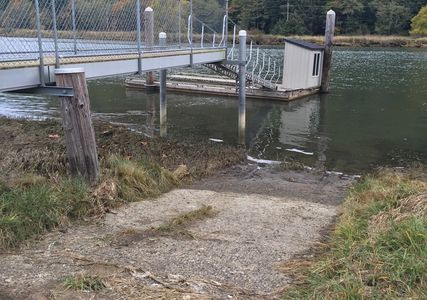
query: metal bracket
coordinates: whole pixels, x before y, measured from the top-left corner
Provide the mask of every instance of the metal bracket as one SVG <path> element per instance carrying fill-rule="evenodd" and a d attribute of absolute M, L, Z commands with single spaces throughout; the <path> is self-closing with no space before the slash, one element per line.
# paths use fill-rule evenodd
<path fill-rule="evenodd" d="M 40 86 L 38 87 L 30 88 L 11 91 L 11 92 L 16 93 L 40 94 L 44 95 L 62 97 L 74 97 L 74 89 L 70 87 L 45 86 L 44 87 Z"/>

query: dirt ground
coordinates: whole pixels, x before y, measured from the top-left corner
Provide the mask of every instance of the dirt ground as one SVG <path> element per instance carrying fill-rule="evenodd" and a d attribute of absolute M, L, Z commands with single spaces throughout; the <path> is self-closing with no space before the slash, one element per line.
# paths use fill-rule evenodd
<path fill-rule="evenodd" d="M 280 266 L 296 256 L 307 253 L 312 246 L 323 239 L 352 180 L 334 175 L 314 174 L 308 172 L 280 171 L 255 165 L 240 165 L 221 171 L 212 177 L 201 180 L 188 187 L 174 190 L 156 199 L 129 204 L 88 225 L 74 226 L 68 229 L 50 233 L 36 243 L 18 252 L 0 255 L 0 299 L 270 299 L 279 298 L 284 287 L 290 283 L 290 278 L 280 271 Z M 157 233 L 152 229 L 181 214 L 196 210 L 204 205 L 211 205 L 214 214 L 187 226 L 184 232 Z M 65 288 L 64 281 L 67 276 L 97 276 L 106 287 L 98 292 L 77 291 Z"/>

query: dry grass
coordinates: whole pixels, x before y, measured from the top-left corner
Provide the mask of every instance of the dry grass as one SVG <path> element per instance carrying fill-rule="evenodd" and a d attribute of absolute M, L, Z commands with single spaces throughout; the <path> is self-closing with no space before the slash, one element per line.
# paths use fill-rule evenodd
<path fill-rule="evenodd" d="M 0 119 L 0 140 L 6 141 L 0 149 L 0 249 L 13 248 L 59 226 L 65 226 L 74 220 L 85 220 L 92 217 L 99 217 L 121 204 L 157 196 L 193 179 L 210 174 L 220 168 L 237 163 L 244 158 L 244 150 L 224 145 L 212 146 L 208 143 L 186 141 L 179 142 L 161 139 L 149 139 L 123 128 L 104 123 L 95 123 L 100 161 L 101 180 L 97 186 L 91 187 L 77 179 L 71 179 L 68 172 L 61 126 L 57 121 L 45 121 L 41 122 L 21 120 Z"/>
<path fill-rule="evenodd" d="M 334 38 L 334 43 L 336 46 L 351 47 L 367 47 L 371 46 L 384 47 L 414 47 L 418 48 L 423 47 L 427 47 L 427 37 L 401 36 L 392 36 L 370 35 L 348 36 L 341 36 L 339 35 Z M 324 36 L 289 36 L 275 35 L 253 34 L 250 37 L 259 44 L 270 45 L 283 45 L 284 38 L 300 39 L 323 45 L 324 41 Z"/>
<path fill-rule="evenodd" d="M 153 228 L 152 231 L 164 233 L 180 232 L 193 223 L 216 215 L 211 206 L 203 205 L 201 208 L 188 212 L 179 215 L 173 218 L 166 223 L 162 224 L 156 228 Z"/>
<path fill-rule="evenodd" d="M 334 230 L 329 244 L 325 246 L 326 252 L 314 261 L 305 261 L 306 267 L 297 267 L 295 277 L 298 281 L 294 286 L 286 291 L 285 299 L 378 299 L 423 299 L 427 298 L 427 247 L 427 207 L 426 203 L 427 183 L 425 176 L 425 167 L 409 171 L 380 170 L 377 174 L 365 177 L 362 181 L 355 185 L 342 208 L 342 213 Z"/>

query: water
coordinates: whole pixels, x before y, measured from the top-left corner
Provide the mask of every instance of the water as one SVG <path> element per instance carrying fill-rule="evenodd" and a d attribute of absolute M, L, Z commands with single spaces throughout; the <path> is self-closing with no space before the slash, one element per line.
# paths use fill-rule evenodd
<path fill-rule="evenodd" d="M 281 160 L 291 157 L 304 161 L 306 165 L 354 174 L 368 170 L 380 165 L 402 166 L 407 162 L 417 160 L 427 164 L 427 52 L 415 50 L 365 49 L 340 49 L 334 53 L 333 77 L 330 95 L 315 96 L 289 103 L 247 100 L 247 133 L 246 140 L 249 155 L 258 159 Z M 194 138 L 206 140 L 212 137 L 233 145 L 237 142 L 237 99 L 213 96 L 183 95 L 169 93 L 168 98 L 168 136 L 178 139 Z M 159 133 L 159 96 L 126 89 L 123 85 L 123 78 L 92 81 L 89 84 L 92 108 L 97 118 L 124 124 L 144 134 L 155 135 Z M 57 116 L 57 100 L 53 98 L 0 94 L 0 115 L 40 118 Z"/>

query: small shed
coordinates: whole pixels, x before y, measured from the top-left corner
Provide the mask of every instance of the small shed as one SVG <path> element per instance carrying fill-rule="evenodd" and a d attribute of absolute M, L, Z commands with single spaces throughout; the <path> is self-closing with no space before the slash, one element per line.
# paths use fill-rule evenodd
<path fill-rule="evenodd" d="M 307 90 L 320 88 L 321 84 L 322 71 L 324 51 L 324 47 L 316 44 L 300 40 L 290 39 L 285 39 L 283 84 L 279 89 L 287 91 L 296 90 Z"/>

